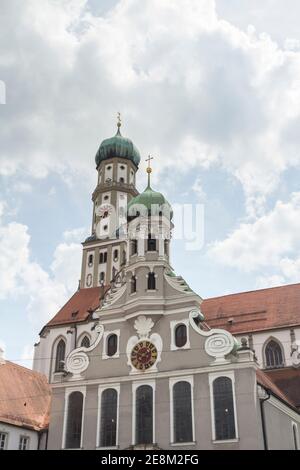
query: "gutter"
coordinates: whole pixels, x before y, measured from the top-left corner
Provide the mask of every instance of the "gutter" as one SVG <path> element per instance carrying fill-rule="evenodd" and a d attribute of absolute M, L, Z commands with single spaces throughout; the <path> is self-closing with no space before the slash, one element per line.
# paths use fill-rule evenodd
<path fill-rule="evenodd" d="M 260 398 L 260 406 L 261 416 L 262 430 L 263 438 L 264 450 L 269 450 L 268 447 L 267 430 L 266 425 L 265 412 L 264 403 L 270 399 L 271 395 L 270 391 L 268 389 L 264 389 L 265 392 L 267 396 L 264 398 Z"/>

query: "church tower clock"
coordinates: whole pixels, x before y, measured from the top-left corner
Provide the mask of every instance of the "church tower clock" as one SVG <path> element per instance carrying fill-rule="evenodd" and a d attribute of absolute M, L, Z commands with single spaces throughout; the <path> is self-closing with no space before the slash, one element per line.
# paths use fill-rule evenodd
<path fill-rule="evenodd" d="M 126 215 L 127 206 L 131 199 L 137 196 L 138 192 L 135 185 L 136 175 L 140 161 L 140 155 L 138 150 L 130 139 L 123 137 L 120 130 L 121 124 L 120 114 L 118 114 L 117 131 L 116 135 L 103 141 L 98 149 L 95 159 L 98 176 L 97 185 L 92 195 L 93 207 L 93 213 L 91 234 L 83 244 L 83 251 L 80 288 L 87 288 L 107 285 L 116 277 L 118 273 L 126 264 L 128 255 L 126 238 L 122 236 L 122 227 L 126 227 L 127 220 Z"/>

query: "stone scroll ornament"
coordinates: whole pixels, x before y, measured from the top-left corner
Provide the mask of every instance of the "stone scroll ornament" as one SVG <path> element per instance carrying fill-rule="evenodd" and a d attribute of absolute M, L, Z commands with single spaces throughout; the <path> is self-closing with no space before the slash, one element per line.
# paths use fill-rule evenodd
<path fill-rule="evenodd" d="M 292 366 L 295 368 L 300 368 L 300 340 L 296 340 L 292 345 L 292 350 L 291 354 L 292 362 Z"/>
<path fill-rule="evenodd" d="M 189 316 L 189 320 L 192 327 L 197 333 L 204 337 L 207 337 L 204 348 L 208 355 L 215 358 L 213 365 L 228 362 L 225 358 L 226 355 L 235 351 L 239 346 L 239 344 L 235 338 L 230 333 L 225 330 L 221 329 L 213 329 L 205 331 L 198 326 L 198 322 L 199 323 L 204 321 L 204 317 L 200 309 L 195 308 L 190 312 Z"/>
<path fill-rule="evenodd" d="M 71 380 L 78 380 L 82 378 L 82 373 L 88 368 L 89 364 L 89 357 L 87 353 L 93 351 L 100 342 L 103 336 L 104 332 L 104 327 L 100 324 L 96 324 L 95 331 L 98 335 L 96 339 L 93 344 L 89 347 L 80 347 L 73 350 L 68 356 L 66 360 L 66 371 L 72 375 Z"/>

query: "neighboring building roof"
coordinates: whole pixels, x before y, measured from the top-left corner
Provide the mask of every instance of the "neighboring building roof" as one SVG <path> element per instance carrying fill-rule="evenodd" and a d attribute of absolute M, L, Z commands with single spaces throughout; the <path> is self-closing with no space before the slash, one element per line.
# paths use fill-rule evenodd
<path fill-rule="evenodd" d="M 257 378 L 257 382 L 265 388 L 267 389 L 274 395 L 278 398 L 283 401 L 288 405 L 295 409 L 296 405 L 294 401 L 289 398 L 287 394 L 285 394 L 283 390 L 278 387 L 271 378 L 271 377 L 266 374 L 266 372 L 261 370 L 262 369 L 257 369 L 256 374 Z"/>
<path fill-rule="evenodd" d="M 95 287 L 93 288 L 87 288 L 78 290 L 67 302 L 52 319 L 48 322 L 46 326 L 55 326 L 63 324 L 74 323 L 85 321 L 89 317 L 90 313 L 96 309 L 100 305 L 100 300 L 99 302 L 101 287 Z"/>
<path fill-rule="evenodd" d="M 51 388 L 47 381 L 46 376 L 6 360 L 4 363 L 0 363 L 0 422 L 4 422 L 10 424 L 36 430 L 42 430 L 48 428 L 51 399 Z"/>
<path fill-rule="evenodd" d="M 224 328 L 234 334 L 246 333 L 300 325 L 300 284 L 289 285 L 259 290 L 234 294 L 211 298 L 204 300 L 201 305 L 201 309 L 210 327 Z"/>
<path fill-rule="evenodd" d="M 283 286 L 204 299 L 201 305 L 201 310 L 205 317 L 206 322 L 212 327 L 224 328 L 234 334 L 238 334 L 300 325 L 300 284 Z M 94 311 L 99 305 L 100 287 L 88 288 L 78 290 L 49 322 L 46 326 L 56 326 L 62 324 L 82 322 L 87 320 L 91 311 Z M 107 285 L 105 289 L 110 288 Z"/>
<path fill-rule="evenodd" d="M 287 367 L 280 369 L 274 369 L 265 371 L 265 373 L 272 381 L 277 387 L 281 389 L 284 394 L 294 403 L 297 408 L 300 408 L 300 369 L 296 369 L 292 367 Z"/>

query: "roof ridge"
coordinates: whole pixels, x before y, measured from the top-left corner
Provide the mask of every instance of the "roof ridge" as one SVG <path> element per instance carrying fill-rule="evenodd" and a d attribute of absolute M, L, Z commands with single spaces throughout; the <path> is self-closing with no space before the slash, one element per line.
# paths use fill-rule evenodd
<path fill-rule="evenodd" d="M 216 296 L 211 297 L 203 298 L 203 301 L 215 299 L 219 299 L 219 298 L 235 296 L 243 294 L 247 294 L 256 292 L 260 292 L 278 289 L 289 288 L 287 287 L 299 286 L 300 288 L 300 283 L 294 283 L 290 284 L 282 285 L 269 287 L 267 288 L 255 289 L 247 291 L 243 291 L 234 293 L 227 294 Z"/>
<path fill-rule="evenodd" d="M 4 362 L 6 363 L 1 365 L 9 364 L 17 368 L 22 369 L 23 369 L 24 372 L 36 375 L 37 376 L 45 378 L 47 381 L 47 379 L 46 375 L 42 373 L 24 366 L 16 363 L 12 361 L 8 360 L 7 360 Z"/>

